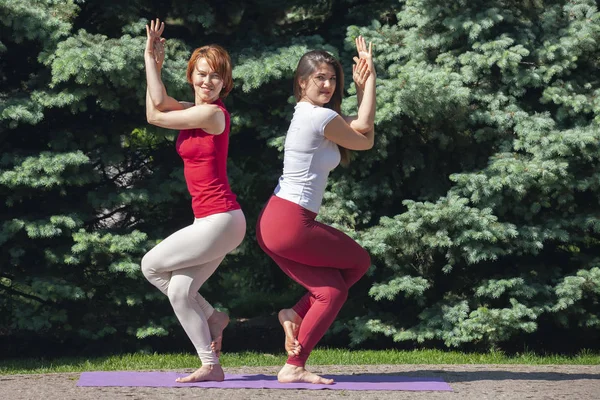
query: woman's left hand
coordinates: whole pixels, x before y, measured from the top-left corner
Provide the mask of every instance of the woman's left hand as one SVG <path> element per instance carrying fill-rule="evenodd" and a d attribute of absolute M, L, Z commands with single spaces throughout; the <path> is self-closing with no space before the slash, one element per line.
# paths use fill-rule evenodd
<path fill-rule="evenodd" d="M 154 47 L 154 58 L 156 63 L 159 70 L 161 69 L 164 62 L 165 56 L 165 40 L 164 38 L 160 38 L 156 40 L 155 39 L 153 49 Z"/>
<path fill-rule="evenodd" d="M 370 69 L 367 60 L 363 58 L 354 57 L 355 64 L 352 65 L 353 73 L 353 79 L 355 83 L 357 90 L 364 90 L 366 81 L 370 74 Z"/>

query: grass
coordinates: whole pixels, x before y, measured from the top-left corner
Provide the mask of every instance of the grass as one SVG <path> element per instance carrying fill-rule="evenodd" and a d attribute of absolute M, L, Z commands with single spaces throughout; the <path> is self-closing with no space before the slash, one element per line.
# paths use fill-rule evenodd
<path fill-rule="evenodd" d="M 468 353 L 434 350 L 424 350 L 402 351 L 392 350 L 380 351 L 329 349 L 316 349 L 311 355 L 308 365 L 357 365 L 380 364 L 513 364 L 536 365 L 600 365 L 600 354 L 584 351 L 575 356 L 541 355 L 526 353 L 508 356 L 499 351 L 486 353 Z M 123 370 L 191 369 L 199 367 L 198 357 L 191 354 L 126 354 L 114 356 L 90 358 L 29 359 L 0 361 L 0 374 L 28 374 Z M 257 366 L 276 366 L 285 364 L 285 358 L 283 354 L 276 355 L 246 352 L 225 354 L 221 358 L 221 363 L 226 367 Z"/>

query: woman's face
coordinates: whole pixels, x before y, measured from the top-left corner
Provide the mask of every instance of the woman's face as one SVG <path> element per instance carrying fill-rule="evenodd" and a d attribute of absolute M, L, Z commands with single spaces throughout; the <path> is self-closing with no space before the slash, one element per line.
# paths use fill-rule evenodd
<path fill-rule="evenodd" d="M 301 101 L 307 101 L 315 105 L 322 106 L 329 102 L 335 91 L 337 78 L 334 67 L 326 63 L 321 63 L 306 80 L 300 80 L 300 85 L 303 95 Z"/>
<path fill-rule="evenodd" d="M 192 81 L 195 93 L 196 103 L 212 103 L 218 99 L 223 86 L 223 79 L 217 72 L 212 69 L 205 58 L 199 58 L 196 64 L 196 67 L 192 75 Z"/>

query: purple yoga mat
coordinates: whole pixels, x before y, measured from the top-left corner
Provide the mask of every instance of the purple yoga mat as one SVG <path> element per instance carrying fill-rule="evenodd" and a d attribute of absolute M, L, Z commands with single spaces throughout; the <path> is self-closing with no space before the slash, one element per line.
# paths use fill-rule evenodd
<path fill-rule="evenodd" d="M 451 387 L 441 378 L 429 377 L 411 377 L 392 375 L 323 375 L 336 381 L 333 385 L 322 385 L 299 383 L 282 384 L 277 381 L 276 376 L 257 374 L 259 375 L 234 375 L 226 374 L 224 382 L 213 382 L 179 383 L 175 382 L 175 378 L 186 376 L 186 374 L 173 372 L 148 372 L 119 371 L 115 372 L 83 372 L 76 386 L 89 386 L 100 387 L 104 386 L 129 387 L 183 387 L 257 389 L 316 389 L 349 390 L 426 391 L 452 391 Z"/>

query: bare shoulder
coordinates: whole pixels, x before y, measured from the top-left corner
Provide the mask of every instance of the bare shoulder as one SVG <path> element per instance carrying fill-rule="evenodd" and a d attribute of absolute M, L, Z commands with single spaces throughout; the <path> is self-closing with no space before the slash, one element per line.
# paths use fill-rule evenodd
<path fill-rule="evenodd" d="M 221 107 L 214 104 L 203 104 L 201 105 L 195 105 L 191 108 L 195 110 L 195 114 L 204 122 L 204 126 L 201 127 L 208 133 L 216 135 L 221 134 L 225 130 L 226 126 L 226 119 L 225 114 Z"/>

